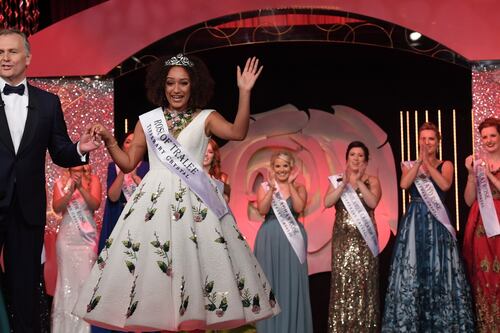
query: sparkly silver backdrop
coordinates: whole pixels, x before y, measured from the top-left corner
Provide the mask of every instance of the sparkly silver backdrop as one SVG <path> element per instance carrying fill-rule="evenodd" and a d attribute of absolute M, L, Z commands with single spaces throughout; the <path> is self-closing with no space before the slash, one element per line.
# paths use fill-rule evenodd
<path fill-rule="evenodd" d="M 472 73 L 472 78 L 473 82 L 472 86 L 473 92 L 473 108 L 474 130 L 473 128 L 475 153 L 477 154 L 482 150 L 480 136 L 477 130 L 478 125 L 487 117 L 500 117 L 500 66 L 474 66 Z"/>
<path fill-rule="evenodd" d="M 31 84 L 45 90 L 55 94 L 60 98 L 69 135 L 73 141 L 77 141 L 87 125 L 98 121 L 110 129 L 114 129 L 113 94 L 113 80 L 103 80 L 64 78 L 58 79 L 36 79 L 30 80 Z M 60 218 L 52 209 L 52 196 L 54 181 L 58 179 L 64 170 L 53 164 L 49 154 L 47 154 L 46 163 L 46 182 L 47 199 L 48 203 L 47 208 L 47 218 L 46 233 L 53 236 L 57 231 L 58 222 Z M 100 229 L 105 201 L 107 164 L 109 163 L 110 159 L 105 149 L 101 147 L 90 154 L 90 164 L 92 167 L 92 172 L 98 176 L 101 182 L 102 190 L 102 199 L 100 209 L 96 211 L 95 218 Z"/>

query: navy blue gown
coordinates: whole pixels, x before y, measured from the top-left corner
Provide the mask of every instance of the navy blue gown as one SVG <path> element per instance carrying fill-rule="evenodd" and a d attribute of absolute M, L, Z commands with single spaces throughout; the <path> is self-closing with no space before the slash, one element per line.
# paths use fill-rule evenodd
<path fill-rule="evenodd" d="M 429 211 L 414 184 L 410 188 L 411 201 L 407 212 L 399 224 L 391 265 L 381 332 L 474 332 L 474 325 L 470 291 L 466 278 L 462 261 L 457 246 L 457 242 L 449 232 Z M 433 182 L 435 188 L 444 203 L 445 193 Z M 441 170 L 442 164 L 437 169 Z"/>

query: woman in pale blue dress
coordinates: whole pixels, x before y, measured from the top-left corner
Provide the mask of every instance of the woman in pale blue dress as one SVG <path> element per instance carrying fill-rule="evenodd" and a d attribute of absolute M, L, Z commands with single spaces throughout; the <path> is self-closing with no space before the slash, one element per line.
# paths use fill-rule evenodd
<path fill-rule="evenodd" d="M 307 261 L 301 264 L 271 207 L 272 195 L 275 190 L 279 190 L 283 198 L 287 198 L 287 203 L 296 220 L 299 214 L 304 210 L 307 200 L 307 195 L 303 185 L 296 184 L 295 180 L 297 173 L 293 171 L 294 157 L 288 152 L 277 152 L 271 158 L 271 169 L 267 185 L 260 187 L 257 194 L 257 202 L 259 213 L 265 215 L 265 219 L 257 234 L 254 248 L 255 254 L 273 289 L 271 299 L 275 298 L 279 302 L 282 313 L 272 318 L 257 322 L 257 332 L 262 333 L 293 332 L 312 333 L 312 318 L 309 294 L 309 285 L 307 265 Z M 307 250 L 307 236 L 304 228 L 299 221 L 299 227 Z M 278 185 L 279 189 L 274 186 Z"/>
<path fill-rule="evenodd" d="M 428 176 L 442 201 L 452 184 L 453 176 L 453 164 L 449 161 L 441 161 L 435 158 L 440 137 L 436 125 L 424 122 L 419 131 L 420 159 L 410 168 L 404 166 L 400 186 L 410 191 L 411 199 L 408 211 L 400 223 L 396 239 L 390 271 L 389 284 L 386 296 L 382 328 L 382 332 L 474 332 L 473 314 L 469 287 L 466 279 L 462 261 L 459 254 L 456 240 L 447 228 L 431 214 L 414 183 L 420 169 Z"/>

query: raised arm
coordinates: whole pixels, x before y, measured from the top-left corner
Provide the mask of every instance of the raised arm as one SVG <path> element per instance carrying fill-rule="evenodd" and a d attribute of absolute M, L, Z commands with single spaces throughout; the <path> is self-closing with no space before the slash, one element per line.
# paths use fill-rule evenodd
<path fill-rule="evenodd" d="M 442 166 L 441 173 L 436 167 L 430 166 L 432 165 L 427 166 L 429 174 L 434 181 L 442 191 L 448 191 L 451 186 L 453 182 L 453 175 L 454 171 L 453 168 L 453 164 L 449 161 L 444 161 Z"/>
<path fill-rule="evenodd" d="M 100 136 L 105 143 L 109 153 L 113 160 L 124 173 L 128 173 L 134 170 L 142 159 L 147 150 L 146 139 L 140 122 L 138 120 L 134 132 L 134 137 L 129 148 L 128 152 L 124 152 L 118 145 L 118 142 L 110 132 L 100 124 L 93 125 L 92 131 L 94 134 Z"/>
<path fill-rule="evenodd" d="M 400 182 L 400 186 L 401 188 L 406 190 L 410 188 L 414 181 L 418 173 L 418 171 L 422 163 L 422 160 L 417 160 L 416 163 L 410 168 L 405 167 L 407 166 L 402 165 L 402 174 Z"/>
<path fill-rule="evenodd" d="M 263 68 L 258 66 L 259 60 L 255 57 L 248 59 L 242 72 L 240 66 L 237 67 L 237 82 L 239 90 L 239 96 L 238 109 L 234 123 L 231 123 L 226 120 L 217 112 L 212 112 L 207 119 L 205 131 L 208 136 L 214 135 L 220 138 L 228 140 L 243 140 L 247 134 L 249 125 L 250 105 L 250 101 L 251 91 Z"/>
<path fill-rule="evenodd" d="M 257 206 L 258 212 L 262 215 L 266 215 L 269 211 L 271 207 L 272 197 L 272 195 L 275 189 L 275 187 L 269 181 L 269 186 L 270 186 L 269 190 L 266 191 L 263 186 L 259 186 L 257 193 Z"/>
<path fill-rule="evenodd" d="M 489 180 L 493 186 L 498 190 L 496 191 L 500 191 L 500 179 L 497 178 L 491 171 L 491 166 L 489 162 L 487 160 L 486 163 L 486 175 Z"/>
<path fill-rule="evenodd" d="M 77 183 L 76 186 L 86 203 L 89 209 L 93 211 L 97 210 L 99 208 L 101 201 L 101 184 L 99 178 L 95 175 L 91 175 L 90 183 L 88 189 L 82 186 L 81 182 Z"/>
<path fill-rule="evenodd" d="M 381 198 L 382 192 L 380 184 L 378 177 L 373 176 L 369 176 L 368 179 L 370 186 L 368 189 L 367 185 L 361 179 L 356 181 L 359 189 L 363 196 L 363 198 L 368 207 L 375 209 L 379 202 Z"/>
<path fill-rule="evenodd" d="M 55 212 L 59 214 L 63 212 L 66 208 L 71 198 L 73 193 L 76 188 L 74 183 L 70 177 L 65 184 L 63 184 L 64 188 L 64 192 L 61 192 L 57 182 L 54 183 L 53 191 L 53 195 L 52 206 Z"/>
<path fill-rule="evenodd" d="M 298 175 L 298 172 L 296 168 L 295 171 L 290 175 L 288 180 L 289 186 L 289 191 L 292 202 L 292 206 L 294 211 L 299 214 L 303 212 L 305 208 L 307 200 L 307 194 L 306 190 L 304 186 L 300 184 L 295 184 L 295 181 Z"/>
<path fill-rule="evenodd" d="M 324 199 L 324 204 L 326 208 L 329 208 L 333 206 L 337 203 L 341 196 L 346 184 L 347 183 L 343 182 L 336 188 L 335 188 L 330 184 Z"/>
<path fill-rule="evenodd" d="M 468 172 L 468 174 L 466 186 L 464 192 L 464 199 L 466 203 L 470 208 L 476 199 L 476 183 L 475 176 L 473 168 L 473 156 L 471 155 L 466 158 L 465 162 L 465 166 Z"/>
<path fill-rule="evenodd" d="M 108 184 L 108 188 L 107 192 L 108 198 L 111 202 L 117 202 L 120 198 L 122 191 L 122 186 L 124 179 L 124 175 L 121 171 L 116 171 L 116 167 L 113 163 L 108 166 L 108 172 L 107 176 Z"/>

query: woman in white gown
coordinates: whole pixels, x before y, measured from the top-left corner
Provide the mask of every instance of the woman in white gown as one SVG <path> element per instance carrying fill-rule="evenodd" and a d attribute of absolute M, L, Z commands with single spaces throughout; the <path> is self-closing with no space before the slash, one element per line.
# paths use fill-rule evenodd
<path fill-rule="evenodd" d="M 160 330 L 178 331 L 182 330 L 231 328 L 272 316 L 279 311 L 279 307 L 269 300 L 270 286 L 231 214 L 224 214 L 225 202 L 201 167 L 209 137 L 215 135 L 227 140 L 243 140 L 248 130 L 250 107 L 250 92 L 261 71 L 256 58 L 248 59 L 243 71 L 238 67 L 239 104 L 235 122 L 230 123 L 214 110 L 201 110 L 211 97 L 212 81 L 204 64 L 199 59 L 180 55 L 160 60 L 149 68 L 146 85 L 149 98 L 158 108 L 142 115 L 135 129 L 134 139 L 127 153 L 122 151 L 109 131 L 99 124 L 93 125 L 92 133 L 102 138 L 112 158 L 125 173 L 131 171 L 148 151 L 150 169 L 125 207 L 82 292 L 74 311 L 94 325 L 113 329 L 141 331 Z M 203 186 L 196 186 L 196 176 L 209 181 Z"/>
<path fill-rule="evenodd" d="M 90 333 L 90 325 L 71 313 L 77 300 L 79 290 L 87 278 L 96 259 L 97 243 L 96 225 L 92 213 L 99 208 L 101 200 L 101 185 L 97 175 L 90 175 L 90 167 L 87 165 L 70 168 L 68 174 L 57 181 L 54 187 L 53 207 L 55 212 L 63 214 L 56 240 L 56 248 L 58 271 L 56 287 L 54 296 L 52 316 L 52 333 Z"/>

